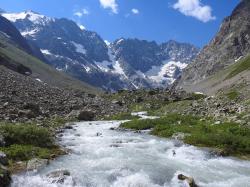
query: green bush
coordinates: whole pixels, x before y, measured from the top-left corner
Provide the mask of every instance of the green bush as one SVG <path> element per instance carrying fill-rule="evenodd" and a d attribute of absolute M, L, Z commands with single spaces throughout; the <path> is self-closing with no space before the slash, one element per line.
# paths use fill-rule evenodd
<path fill-rule="evenodd" d="M 39 147 L 52 147 L 54 144 L 54 140 L 51 134 L 48 129 L 40 127 L 36 125 L 28 124 L 1 124 L 0 127 L 0 132 L 3 136 L 8 147 L 9 146 L 13 144 L 31 145 Z"/>

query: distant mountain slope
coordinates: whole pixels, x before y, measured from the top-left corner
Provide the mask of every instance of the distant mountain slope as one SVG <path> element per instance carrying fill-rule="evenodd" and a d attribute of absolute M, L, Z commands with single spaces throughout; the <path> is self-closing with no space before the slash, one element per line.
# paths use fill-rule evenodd
<path fill-rule="evenodd" d="M 221 26 L 219 31 L 213 40 L 202 50 L 194 61 L 184 71 L 181 78 L 177 83 L 177 88 L 183 88 L 187 90 L 194 91 L 201 91 L 208 90 L 212 85 L 205 87 L 203 83 L 212 76 L 231 65 L 236 63 L 242 58 L 246 57 L 250 52 L 250 2 L 247 0 L 242 0 L 229 17 L 225 18 Z"/>
<path fill-rule="evenodd" d="M 14 23 L 21 33 L 29 42 L 38 45 L 46 59 L 47 63 L 53 66 L 59 71 L 63 71 L 80 80 L 87 82 L 92 85 L 108 90 L 130 89 L 160 87 L 166 87 L 170 84 L 181 74 L 182 70 L 188 63 L 192 61 L 199 51 L 196 47 L 188 44 L 184 44 L 172 41 L 159 45 L 154 42 L 149 42 L 144 40 L 132 39 L 119 39 L 109 45 L 107 45 L 101 37 L 96 33 L 91 31 L 83 30 L 74 22 L 65 18 L 59 19 L 50 18 L 32 11 L 17 13 L 4 13 L 2 15 Z"/>
<path fill-rule="evenodd" d="M 11 43 L 8 37 L 4 34 L 0 34 L 0 65 L 3 65 L 8 68 L 18 72 L 24 74 L 28 75 L 38 82 L 42 82 L 49 85 L 58 87 L 66 89 L 70 89 L 83 90 L 87 92 L 95 93 L 100 92 L 93 87 L 78 80 L 72 78 L 68 76 L 61 72 L 57 71 L 48 65 L 18 48 Z"/>

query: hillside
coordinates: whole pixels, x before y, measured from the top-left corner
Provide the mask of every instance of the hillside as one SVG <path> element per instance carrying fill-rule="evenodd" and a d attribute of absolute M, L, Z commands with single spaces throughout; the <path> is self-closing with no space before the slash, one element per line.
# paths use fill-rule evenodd
<path fill-rule="evenodd" d="M 230 16 L 224 19 L 219 31 L 209 44 L 202 49 L 202 50 L 192 63 L 185 69 L 180 79 L 176 82 L 177 88 L 182 88 L 189 91 L 199 91 L 207 93 L 215 93 L 219 89 L 227 86 L 234 83 L 237 83 L 239 75 L 234 78 L 232 77 L 238 74 L 233 73 L 230 77 L 232 81 L 222 81 L 225 74 L 218 72 L 225 71 L 228 69 L 236 67 L 230 65 L 238 64 L 240 59 L 244 58 L 250 54 L 250 39 L 249 41 L 250 33 L 250 2 L 246 0 L 243 0 L 234 10 Z M 246 71 L 244 75 L 250 73 Z M 216 84 L 221 86 L 213 86 Z M 218 80 L 215 80 L 217 76 Z"/>

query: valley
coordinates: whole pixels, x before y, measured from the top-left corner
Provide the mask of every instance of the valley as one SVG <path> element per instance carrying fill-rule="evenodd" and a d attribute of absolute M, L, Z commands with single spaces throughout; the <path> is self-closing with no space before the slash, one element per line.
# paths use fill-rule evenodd
<path fill-rule="evenodd" d="M 121 37 L 110 42 L 104 39 L 96 32 L 85 29 L 78 21 L 67 18 L 54 18 L 30 10 L 17 13 L 0 10 L 0 187 L 60 187 L 174 187 L 204 187 L 248 187 L 250 180 L 250 21 L 250 4 L 248 0 L 241 0 L 229 16 L 224 18 L 218 31 L 208 44 L 201 49 L 192 44 L 170 40 L 160 42 L 128 37 Z M 118 12 L 113 5 L 111 16 L 115 17 Z M 81 14 L 86 16 L 90 13 L 85 9 Z M 132 14 L 139 14 L 139 10 L 133 9 Z M 125 19 L 131 19 L 131 15 L 127 14 Z M 217 20 L 214 16 L 210 20 Z"/>

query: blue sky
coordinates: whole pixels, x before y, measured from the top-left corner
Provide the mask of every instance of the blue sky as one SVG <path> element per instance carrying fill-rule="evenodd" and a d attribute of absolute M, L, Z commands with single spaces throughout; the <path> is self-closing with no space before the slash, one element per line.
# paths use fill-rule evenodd
<path fill-rule="evenodd" d="M 153 40 L 159 43 L 173 39 L 178 41 L 191 43 L 197 46 L 201 47 L 207 44 L 217 32 L 224 17 L 229 15 L 240 0 L 1 0 L 0 7 L 8 12 L 18 12 L 26 10 L 32 10 L 48 16 L 58 18 L 65 17 L 73 20 L 82 25 L 89 30 L 96 31 L 104 40 L 112 41 L 121 37 L 130 38 L 136 38 L 149 40 Z"/>

